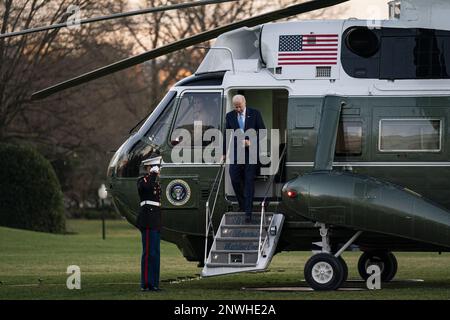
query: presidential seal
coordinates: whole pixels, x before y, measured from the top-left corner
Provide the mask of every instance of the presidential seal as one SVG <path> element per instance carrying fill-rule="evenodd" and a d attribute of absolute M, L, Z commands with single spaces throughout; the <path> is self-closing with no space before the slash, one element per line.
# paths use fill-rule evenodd
<path fill-rule="evenodd" d="M 166 192 L 166 196 L 169 201 L 172 205 L 179 206 L 185 205 L 189 200 L 191 196 L 191 190 L 187 182 L 186 181 L 177 179 L 172 181 L 167 185 Z"/>

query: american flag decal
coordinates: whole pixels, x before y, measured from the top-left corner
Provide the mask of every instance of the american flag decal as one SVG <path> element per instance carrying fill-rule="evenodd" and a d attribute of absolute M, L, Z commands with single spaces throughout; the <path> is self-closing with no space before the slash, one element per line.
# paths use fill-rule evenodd
<path fill-rule="evenodd" d="M 308 35 L 280 35 L 279 40 L 278 65 L 337 65 L 338 47 L 338 34 L 310 34 Z"/>

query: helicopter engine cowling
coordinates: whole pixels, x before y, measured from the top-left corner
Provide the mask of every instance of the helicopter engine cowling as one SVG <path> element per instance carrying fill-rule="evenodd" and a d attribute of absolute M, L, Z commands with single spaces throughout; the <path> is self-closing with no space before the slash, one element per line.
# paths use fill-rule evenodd
<path fill-rule="evenodd" d="M 371 177 L 344 172 L 328 171 L 316 171 L 296 178 L 283 185 L 283 202 L 291 210 L 304 217 L 313 221 L 360 230 L 397 236 L 445 247 L 450 247 L 450 212 L 444 208 L 425 199 L 420 195 L 406 188 Z"/>

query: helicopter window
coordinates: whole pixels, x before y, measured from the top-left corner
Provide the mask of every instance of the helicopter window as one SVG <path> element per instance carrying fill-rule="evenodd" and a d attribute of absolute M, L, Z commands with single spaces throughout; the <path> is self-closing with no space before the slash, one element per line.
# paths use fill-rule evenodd
<path fill-rule="evenodd" d="M 336 155 L 341 156 L 357 156 L 362 154 L 362 122 L 358 121 L 341 121 L 339 125 L 338 130 L 336 145 Z"/>
<path fill-rule="evenodd" d="M 356 78 L 387 79 L 393 80 L 398 79 L 450 79 L 450 31 L 416 28 L 384 28 L 373 30 L 361 27 L 351 27 L 344 32 L 345 43 L 342 47 L 341 56 L 342 65 L 347 74 Z"/>
<path fill-rule="evenodd" d="M 149 130 L 149 129 L 161 115 L 165 110 L 169 109 L 168 106 L 171 107 L 173 102 L 177 95 L 177 91 L 169 91 L 166 95 L 160 102 L 155 109 L 151 112 L 149 116 L 146 116 L 146 119 L 144 123 L 139 129 L 138 134 L 142 136 L 147 134 Z M 136 127 L 131 130 L 130 135 L 133 131 L 142 121 L 140 121 L 140 123 L 136 125 Z"/>
<path fill-rule="evenodd" d="M 202 135 L 207 130 L 212 129 L 220 129 L 221 115 L 221 92 L 190 92 L 185 94 L 184 94 L 181 100 L 174 128 L 174 132 L 176 130 L 183 129 L 188 130 L 191 135 L 191 142 L 193 146 L 205 146 L 210 144 L 212 142 L 204 141 L 202 136 L 194 136 L 194 122 L 200 122 Z"/>
<path fill-rule="evenodd" d="M 147 131 L 144 135 L 141 131 L 130 137 L 121 151 L 117 163 L 117 177 L 138 177 L 140 173 L 141 162 L 149 157 L 153 154 L 158 152 L 158 147 L 164 143 L 168 133 L 175 108 L 174 107 L 176 99 L 175 98 L 176 94 L 171 95 L 171 100 L 166 100 L 167 104 L 162 104 L 157 107 L 162 109 L 153 111 L 155 112 L 159 111 L 160 115 L 157 117 L 155 122 L 151 123 L 149 118 L 141 129 Z M 147 128 L 151 125 L 150 129 Z"/>
<path fill-rule="evenodd" d="M 442 133 L 441 120 L 423 119 L 384 119 L 380 121 L 380 128 L 379 147 L 380 151 L 395 152 L 439 152 L 441 149 L 441 135 Z"/>
<path fill-rule="evenodd" d="M 345 42 L 348 49 L 355 54 L 364 58 L 368 58 L 374 55 L 379 49 L 379 45 L 380 43 L 377 35 L 371 30 L 367 28 L 361 27 L 356 27 L 348 31 Z"/>
<path fill-rule="evenodd" d="M 169 105 L 165 109 L 161 115 L 155 122 L 148 132 L 144 135 L 149 141 L 151 143 L 158 146 L 163 144 L 167 136 L 173 116 L 175 109 L 174 107 L 176 99 L 173 98 Z"/>
<path fill-rule="evenodd" d="M 190 77 L 180 81 L 177 85 L 178 86 L 221 86 L 223 82 L 225 71 L 221 71 L 223 72 L 218 72 L 202 74 L 196 73 L 195 76 Z"/>
<path fill-rule="evenodd" d="M 450 70 L 447 65 L 450 58 L 450 37 L 445 37 L 437 36 L 431 32 L 422 31 L 417 36 L 389 37 L 383 38 L 383 50 L 381 56 L 380 78 L 385 79 L 432 79 L 449 78 Z"/>

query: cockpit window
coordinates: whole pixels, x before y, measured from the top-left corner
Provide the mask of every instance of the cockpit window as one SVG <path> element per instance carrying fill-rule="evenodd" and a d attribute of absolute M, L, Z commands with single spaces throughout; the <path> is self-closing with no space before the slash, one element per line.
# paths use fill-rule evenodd
<path fill-rule="evenodd" d="M 142 168 L 142 161 L 159 152 L 166 140 L 170 125 L 174 116 L 176 101 L 176 92 L 172 91 L 165 97 L 136 134 L 132 135 L 118 151 L 111 162 L 110 170 L 108 172 L 109 176 L 126 177 L 138 177 Z"/>
<path fill-rule="evenodd" d="M 167 110 L 168 105 L 170 104 L 172 105 L 174 101 L 177 94 L 177 92 L 175 91 L 169 91 L 165 97 L 164 97 L 145 122 L 138 131 L 141 136 L 147 134 L 150 128 L 161 115 L 165 110 Z"/>
<path fill-rule="evenodd" d="M 221 92 L 190 92 L 184 94 L 180 102 L 180 106 L 178 112 L 174 127 L 174 133 L 176 130 L 185 129 L 191 134 L 191 144 L 197 146 L 204 146 L 209 144 L 211 142 L 202 142 L 202 135 L 209 129 L 220 129 L 221 115 Z M 194 135 L 194 126 L 197 125 L 201 127 L 201 135 Z"/>
<path fill-rule="evenodd" d="M 130 177 L 138 176 L 140 174 L 139 169 L 142 167 L 141 162 L 146 159 L 150 158 L 155 153 L 157 153 L 159 148 L 165 143 L 175 109 L 174 107 L 176 99 L 173 98 L 143 137 L 141 137 L 131 149 L 128 156 L 129 161 L 128 163 L 127 170 L 123 170 L 124 174 Z"/>
<path fill-rule="evenodd" d="M 173 116 L 175 109 L 174 107 L 176 99 L 173 99 L 163 112 L 150 129 L 145 134 L 146 139 L 152 144 L 157 145 L 162 145 L 167 137 L 167 136 Z"/>

